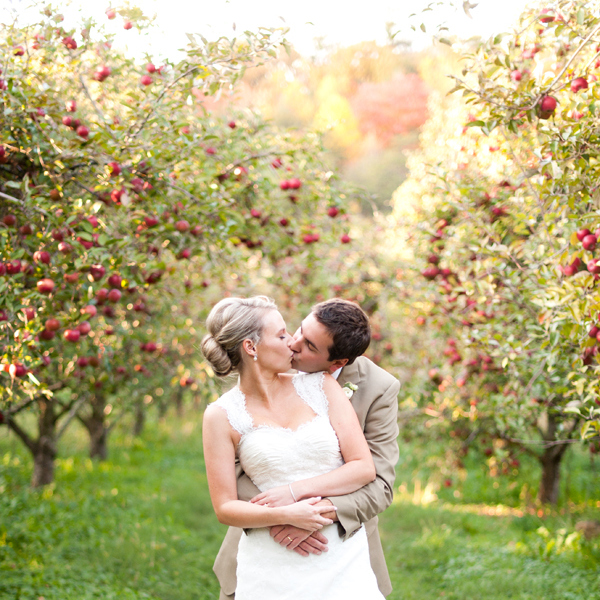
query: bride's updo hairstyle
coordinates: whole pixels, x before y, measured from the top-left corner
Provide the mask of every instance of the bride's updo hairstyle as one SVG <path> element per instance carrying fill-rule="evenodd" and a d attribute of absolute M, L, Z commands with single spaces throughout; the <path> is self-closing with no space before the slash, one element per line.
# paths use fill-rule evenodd
<path fill-rule="evenodd" d="M 259 343 L 263 328 L 263 317 L 268 310 L 277 310 L 275 303 L 269 298 L 265 296 L 255 296 L 248 298 L 226 298 L 217 303 L 210 312 L 206 322 L 208 333 L 203 339 L 201 345 L 202 352 L 211 365 L 216 375 L 224 377 L 234 371 L 238 371 L 242 359 L 241 346 L 244 339 L 250 339 L 255 345 Z"/>

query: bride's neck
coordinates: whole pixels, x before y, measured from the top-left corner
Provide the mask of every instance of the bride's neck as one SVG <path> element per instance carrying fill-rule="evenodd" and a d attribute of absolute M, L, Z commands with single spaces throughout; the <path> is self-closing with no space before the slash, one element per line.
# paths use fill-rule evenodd
<path fill-rule="evenodd" d="M 269 404 L 275 396 L 280 383 L 279 374 L 274 372 L 265 373 L 258 370 L 258 368 L 242 372 L 240 375 L 239 387 L 246 397 L 267 404 Z"/>

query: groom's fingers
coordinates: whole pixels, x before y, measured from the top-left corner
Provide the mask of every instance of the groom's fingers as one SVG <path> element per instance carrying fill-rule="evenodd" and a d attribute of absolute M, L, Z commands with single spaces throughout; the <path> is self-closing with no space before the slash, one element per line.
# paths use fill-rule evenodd
<path fill-rule="evenodd" d="M 309 536 L 301 545 L 305 549 L 315 554 L 320 554 L 328 551 L 327 542 L 324 543 L 315 537 L 315 534 L 318 534 L 320 532 L 316 532 L 311 536 Z M 325 537 L 319 534 L 321 538 Z"/>

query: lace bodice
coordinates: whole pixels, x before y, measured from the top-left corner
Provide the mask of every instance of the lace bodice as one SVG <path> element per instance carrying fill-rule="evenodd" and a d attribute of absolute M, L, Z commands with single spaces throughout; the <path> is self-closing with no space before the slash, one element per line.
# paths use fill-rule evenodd
<path fill-rule="evenodd" d="M 243 470 L 261 491 L 277 486 L 329 472 L 343 464 L 337 436 L 329 420 L 328 413 L 328 402 L 323 389 L 324 373 L 296 374 L 292 380 L 297 394 L 315 412 L 315 417 L 294 430 L 287 428 L 268 425 L 255 425 L 251 416 L 246 407 L 244 395 L 237 386 L 219 398 L 215 403 L 227 412 L 228 419 L 232 427 L 242 435 L 238 447 L 238 456 Z"/>

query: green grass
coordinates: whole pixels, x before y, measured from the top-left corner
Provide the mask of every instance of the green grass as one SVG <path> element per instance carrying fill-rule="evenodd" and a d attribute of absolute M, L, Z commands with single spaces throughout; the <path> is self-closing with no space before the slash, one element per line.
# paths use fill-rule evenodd
<path fill-rule="evenodd" d="M 167 424 L 149 423 L 141 439 L 133 439 L 125 429 L 115 432 L 110 440 L 111 455 L 106 463 L 94 463 L 86 457 L 86 434 L 75 426 L 62 445 L 54 485 L 42 491 L 31 491 L 28 486 L 31 470 L 30 460 L 18 441 L 4 428 L 0 429 L 0 599 L 5 600 L 40 600 L 134 599 L 191 600 L 218 598 L 218 586 L 211 567 L 225 529 L 214 518 L 208 494 L 201 450 L 200 421 L 196 416 L 188 422 L 171 419 Z M 588 600 L 600 598 L 600 542 L 586 541 L 573 531 L 577 519 L 600 518 L 600 489 L 597 466 L 581 453 L 572 455 L 564 483 L 574 501 L 564 501 L 554 513 L 538 513 L 539 508 L 529 504 L 535 465 L 524 463 L 519 473 L 492 481 L 474 458 L 452 487 L 432 490 L 438 497 L 417 492 L 436 476 L 435 469 L 419 458 L 416 448 L 404 446 L 397 477 L 401 491 L 379 522 L 394 589 L 390 598 L 401 600 L 440 598 L 472 600 Z"/>

